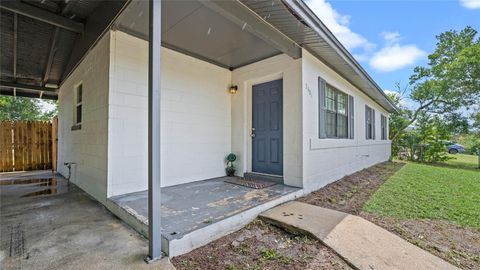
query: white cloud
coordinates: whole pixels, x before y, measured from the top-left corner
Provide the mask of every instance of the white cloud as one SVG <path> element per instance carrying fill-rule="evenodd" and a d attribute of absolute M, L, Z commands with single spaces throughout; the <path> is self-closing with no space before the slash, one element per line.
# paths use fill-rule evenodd
<path fill-rule="evenodd" d="M 39 105 L 42 112 L 45 113 L 55 110 L 57 107 L 57 105 L 56 104 L 52 102 L 48 102 L 44 100 L 39 99 L 38 102 Z"/>
<path fill-rule="evenodd" d="M 381 33 L 382 36 L 385 40 L 387 44 L 394 44 L 399 42 L 400 40 L 400 34 L 397 32 L 385 32 Z"/>
<path fill-rule="evenodd" d="M 380 34 L 385 40 L 385 46 L 376 52 L 377 45 L 369 41 L 360 34 L 353 32 L 349 27 L 350 15 L 344 15 L 337 12 L 327 0 L 304 0 L 312 10 L 328 28 L 349 51 L 352 52 L 357 61 L 368 62 L 371 67 L 379 71 L 388 72 L 397 70 L 414 64 L 419 58 L 424 56 L 425 52 L 421 50 L 414 45 L 400 45 L 401 35 L 397 32 L 384 32 Z"/>
<path fill-rule="evenodd" d="M 400 34 L 397 32 L 385 32 L 381 34 L 385 40 L 385 46 L 375 53 L 369 62 L 370 66 L 376 70 L 382 72 L 389 72 L 404 68 L 408 66 L 414 65 L 420 58 L 425 56 L 427 52 L 425 52 L 414 45 L 400 45 Z"/>
<path fill-rule="evenodd" d="M 399 100 L 400 106 L 405 107 L 410 109 L 414 109 L 418 106 L 409 98 L 404 96 L 402 97 L 398 91 L 397 91 L 385 89 L 383 90 L 386 94 L 391 95 L 393 95 L 399 97 L 400 101 Z"/>
<path fill-rule="evenodd" d="M 324 0 L 306 0 L 307 4 L 312 10 L 328 28 L 339 40 L 347 49 L 351 51 L 355 49 L 360 48 L 366 51 L 370 51 L 375 48 L 375 44 L 370 43 L 368 40 L 361 35 L 352 31 L 349 27 L 350 15 L 345 15 L 339 14 L 329 3 Z"/>
<path fill-rule="evenodd" d="M 480 0 L 460 0 L 460 4 L 464 7 L 468 9 L 479 9 L 480 7 Z"/>
<path fill-rule="evenodd" d="M 386 89 L 383 90 L 385 94 L 397 96 L 399 96 L 399 93 L 397 91 Z"/>

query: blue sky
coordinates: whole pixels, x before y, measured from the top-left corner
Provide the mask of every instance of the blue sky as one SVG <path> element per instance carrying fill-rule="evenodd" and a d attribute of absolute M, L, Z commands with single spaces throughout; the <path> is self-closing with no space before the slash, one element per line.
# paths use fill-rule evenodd
<path fill-rule="evenodd" d="M 356 58 L 381 87 L 385 90 L 395 89 L 395 83 L 399 82 L 405 87 L 415 66 L 427 64 L 427 55 L 434 51 L 436 42 L 435 36 L 450 29 L 460 30 L 469 25 L 480 31 L 480 0 L 423 0 L 418 1 L 410 0 L 397 1 L 377 0 L 304 0 L 308 5 Z"/>

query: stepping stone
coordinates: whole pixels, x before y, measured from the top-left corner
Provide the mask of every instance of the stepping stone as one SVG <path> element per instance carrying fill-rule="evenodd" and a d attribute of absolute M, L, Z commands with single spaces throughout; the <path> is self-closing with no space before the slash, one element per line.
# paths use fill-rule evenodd
<path fill-rule="evenodd" d="M 261 214 L 260 218 L 291 231 L 298 231 L 312 236 L 318 239 L 337 253 L 348 262 L 358 269 L 373 270 L 377 269 L 386 270 L 392 269 L 409 270 L 413 269 L 432 270 L 440 270 L 459 269 L 438 257 L 410 243 L 390 232 L 360 217 L 304 203 L 294 201 L 273 208 Z"/>

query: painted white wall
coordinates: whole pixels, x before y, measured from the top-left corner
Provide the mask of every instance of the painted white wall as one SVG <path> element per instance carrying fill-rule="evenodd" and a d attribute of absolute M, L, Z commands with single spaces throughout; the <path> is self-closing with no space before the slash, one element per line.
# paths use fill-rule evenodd
<path fill-rule="evenodd" d="M 162 47 L 161 86 L 161 112 L 162 186 L 168 186 L 217 177 L 225 175 L 225 158 L 231 149 L 231 104 L 228 89 L 231 79 L 231 71 Z M 110 196 L 147 189 L 147 146 L 148 42 L 119 31 L 113 31 L 111 35 L 111 69 L 110 76 L 111 82 L 109 104 L 109 188 L 108 195 Z"/>
<path fill-rule="evenodd" d="M 110 36 L 105 34 L 96 45 L 86 56 L 79 65 L 61 86 L 59 93 L 59 107 L 58 170 L 63 176 L 68 176 L 68 169 L 64 166 L 64 162 L 73 162 L 77 164 L 72 167 L 71 181 L 83 189 L 101 202 L 105 202 L 107 190 L 107 121 L 108 113 L 109 65 L 109 58 Z M 71 130 L 74 120 L 74 89 L 79 83 L 83 83 L 82 120 L 81 130 Z"/>
<path fill-rule="evenodd" d="M 146 190 L 148 186 L 147 170 L 148 162 L 147 158 L 148 114 L 148 43 L 118 31 L 110 31 L 110 84 L 108 104 L 109 108 L 108 127 L 108 197 L 131 192 Z"/>
<path fill-rule="evenodd" d="M 304 184 L 308 187 L 321 187 L 346 175 L 386 160 L 390 157 L 390 148 L 391 142 L 387 140 L 381 140 L 380 127 L 380 113 L 388 117 L 388 112 L 367 96 L 308 52 L 303 50 L 302 66 L 303 98 L 303 170 Z M 319 139 L 318 104 L 318 79 L 320 75 L 326 82 L 341 91 L 354 97 L 355 117 L 355 134 L 354 139 Z M 365 104 L 375 109 L 376 140 L 365 140 Z"/>
<path fill-rule="evenodd" d="M 301 108 L 302 104 L 301 79 L 301 59 L 295 60 L 286 55 L 279 55 L 233 70 L 232 75 L 232 82 L 239 86 L 238 93 L 232 96 L 232 109 L 231 113 L 232 123 L 232 151 L 237 154 L 237 175 L 243 176 L 243 172 L 250 172 L 252 167 L 251 161 L 252 145 L 252 141 L 250 136 L 252 125 L 252 87 L 253 85 L 283 78 L 283 130 L 284 170 L 283 174 L 284 178 L 284 183 L 288 185 L 302 187 L 302 112 Z"/>
<path fill-rule="evenodd" d="M 225 156 L 232 151 L 239 157 L 236 163 L 238 176 L 251 170 L 252 85 L 283 78 L 284 158 L 284 177 L 286 185 L 320 187 L 345 175 L 388 159 L 390 155 L 390 141 L 380 141 L 380 112 L 388 116 L 386 111 L 356 88 L 306 51 L 301 59 L 294 60 L 285 55 L 280 55 L 230 71 L 200 60 L 163 48 L 162 53 L 162 187 L 217 177 L 225 175 Z M 119 31 L 114 31 L 105 35 L 83 60 L 61 87 L 59 95 L 59 171 L 66 176 L 68 172 L 62 164 L 66 162 L 76 162 L 71 180 L 103 203 L 106 197 L 147 189 L 147 113 L 148 47 L 147 42 Z M 355 139 L 318 139 L 318 76 L 322 77 L 331 85 L 346 93 L 355 97 Z M 83 82 L 83 121 L 81 130 L 72 131 L 74 102 L 74 86 Z M 364 121 L 364 107 L 366 103 L 376 110 L 376 140 L 365 140 Z M 235 96 L 226 91 L 231 83 L 238 85 L 240 89 Z"/>

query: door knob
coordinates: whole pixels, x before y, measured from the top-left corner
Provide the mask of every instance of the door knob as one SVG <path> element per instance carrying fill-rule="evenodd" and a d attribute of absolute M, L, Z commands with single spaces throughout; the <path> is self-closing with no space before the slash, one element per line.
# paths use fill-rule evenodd
<path fill-rule="evenodd" d="M 252 131 L 250 136 L 253 138 L 255 137 L 255 128 L 252 128 Z"/>

